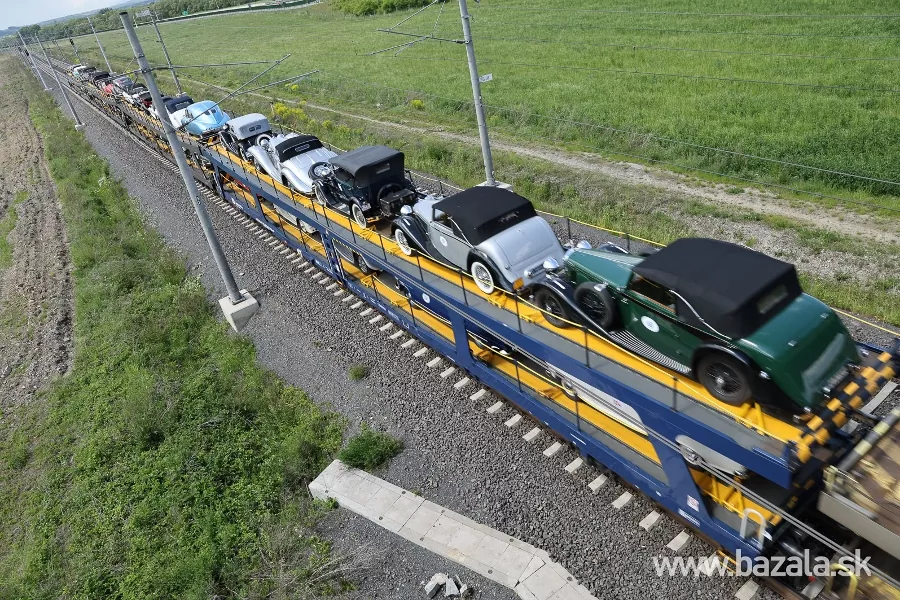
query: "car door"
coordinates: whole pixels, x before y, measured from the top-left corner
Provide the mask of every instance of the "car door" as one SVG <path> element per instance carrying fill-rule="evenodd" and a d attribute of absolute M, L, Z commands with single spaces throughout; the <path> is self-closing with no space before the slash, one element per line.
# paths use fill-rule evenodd
<path fill-rule="evenodd" d="M 466 269 L 469 251 L 471 247 L 465 240 L 462 234 L 449 217 L 443 213 L 435 210 L 429 225 L 429 235 L 432 245 L 442 256 L 444 260 L 462 269 Z"/>
<path fill-rule="evenodd" d="M 622 313 L 623 323 L 627 330 L 659 352 L 684 365 L 690 365 L 694 350 L 701 344 L 700 339 L 677 317 L 675 298 L 667 289 L 639 276 L 635 275 L 628 284 L 622 299 L 623 309 Z"/>

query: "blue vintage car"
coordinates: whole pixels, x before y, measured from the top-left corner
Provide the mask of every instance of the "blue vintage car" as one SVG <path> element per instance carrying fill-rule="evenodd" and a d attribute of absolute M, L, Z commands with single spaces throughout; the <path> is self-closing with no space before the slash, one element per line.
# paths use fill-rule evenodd
<path fill-rule="evenodd" d="M 203 137 L 218 132 L 230 119 L 229 115 L 220 109 L 215 102 L 206 100 L 194 103 L 187 107 L 181 117 L 181 124 L 187 132 L 193 135 Z"/>

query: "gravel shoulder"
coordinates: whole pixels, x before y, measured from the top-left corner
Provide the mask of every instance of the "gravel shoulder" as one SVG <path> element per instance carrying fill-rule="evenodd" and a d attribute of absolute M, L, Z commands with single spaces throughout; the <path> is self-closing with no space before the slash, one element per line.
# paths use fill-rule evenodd
<path fill-rule="evenodd" d="M 213 223 L 240 285 L 252 291 L 263 307 L 245 331 L 255 344 L 260 362 L 280 376 L 349 417 L 354 429 L 364 422 L 402 438 L 407 448 L 379 476 L 461 513 L 545 549 L 600 598 L 730 598 L 743 582 L 737 579 L 658 578 L 649 557 L 668 553 L 664 546 L 683 528 L 666 516 L 648 533 L 637 525 L 653 508 L 648 499 L 637 496 L 620 512 L 609 506 L 625 489 L 612 479 L 594 496 L 586 484 L 598 474 L 586 466 L 571 476 L 562 469 L 575 455 L 568 449 L 547 460 L 540 452 L 552 441 L 545 433 L 532 445 L 521 440 L 530 425 L 526 419 L 512 430 L 502 425 L 513 413 L 509 406 L 493 416 L 484 411 L 497 400 L 489 394 L 475 403 L 468 398 L 475 388 L 457 389 L 423 364 L 433 353 L 417 359 L 399 345 L 331 295 L 215 206 L 209 208 Z M 211 300 L 224 296 L 224 290 L 199 230 L 187 196 L 177 175 L 81 103 L 88 138 L 137 200 L 150 224 L 185 256 L 191 268 L 209 290 Z M 357 597 L 406 598 L 417 597 L 416 585 L 438 570 L 456 572 L 456 567 L 423 550 L 391 540 L 386 560 L 358 582 Z M 324 526 L 339 539 L 386 541 L 383 533 L 339 515 L 339 524 Z M 351 382 L 346 371 L 357 363 L 371 366 L 371 376 L 361 381 Z M 484 597 L 513 598 L 513 592 L 481 582 Z M 697 540 L 681 551 L 709 555 L 713 550 Z M 776 597 L 763 589 L 756 598 Z"/>
<path fill-rule="evenodd" d="M 12 427 L 16 417 L 16 408 L 32 401 L 40 390 L 54 378 L 68 370 L 72 359 L 72 323 L 73 315 L 69 252 L 65 227 L 56 190 L 48 171 L 41 141 L 29 118 L 27 102 L 21 89 L 4 75 L 0 75 L 0 138 L 7 143 L 0 145 L 0 218 L 15 224 L 5 241 L 12 247 L 11 262 L 6 266 L 0 265 L 0 424 Z M 11 69 L 1 69 L 0 73 L 9 73 Z"/>

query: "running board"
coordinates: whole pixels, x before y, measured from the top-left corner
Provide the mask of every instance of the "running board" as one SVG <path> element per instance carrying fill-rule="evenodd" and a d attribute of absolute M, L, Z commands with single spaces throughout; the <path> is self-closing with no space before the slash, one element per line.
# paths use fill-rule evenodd
<path fill-rule="evenodd" d="M 616 331 L 606 332 L 611 340 L 642 357 L 659 364 L 664 367 L 683 375 L 687 375 L 691 372 L 691 368 L 676 361 L 656 350 L 629 332 L 621 331 Z"/>

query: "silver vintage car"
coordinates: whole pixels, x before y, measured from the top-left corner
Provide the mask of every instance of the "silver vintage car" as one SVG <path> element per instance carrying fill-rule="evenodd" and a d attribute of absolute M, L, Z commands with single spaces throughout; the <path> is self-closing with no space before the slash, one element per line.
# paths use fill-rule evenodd
<path fill-rule="evenodd" d="M 479 289 L 486 294 L 492 293 L 497 285 L 509 291 L 517 292 L 528 287 L 533 280 L 545 270 L 561 263 L 564 258 L 564 249 L 548 223 L 537 215 L 531 201 L 509 190 L 486 186 L 472 188 L 440 200 L 425 197 L 411 207 L 404 206 L 399 217 L 394 220 L 392 228 L 395 241 L 404 254 L 411 255 L 415 249 L 438 260 L 469 271 Z"/>
<path fill-rule="evenodd" d="M 313 168 L 326 162 L 338 155 L 323 146 L 322 142 L 314 136 L 294 133 L 276 135 L 268 139 L 260 138 L 258 144 L 249 148 L 248 153 L 251 160 L 271 177 L 299 193 L 311 197 L 313 193 L 313 181 L 317 178 Z"/>

